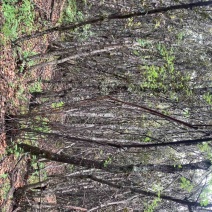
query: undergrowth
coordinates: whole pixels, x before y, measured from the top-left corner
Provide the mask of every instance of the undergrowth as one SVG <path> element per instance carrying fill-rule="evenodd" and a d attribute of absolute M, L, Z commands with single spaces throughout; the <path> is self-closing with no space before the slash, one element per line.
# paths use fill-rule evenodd
<path fill-rule="evenodd" d="M 17 0 L 2 0 L 2 10 L 4 21 L 3 20 L 3 25 L 1 29 L 1 32 L 4 36 L 2 40 L 0 42 L 4 44 L 8 41 L 16 39 L 19 35 L 24 34 L 29 34 L 34 30 L 36 30 L 36 26 L 34 23 L 35 14 L 33 10 L 34 10 L 33 6 L 30 0 L 22 0 L 21 3 Z"/>

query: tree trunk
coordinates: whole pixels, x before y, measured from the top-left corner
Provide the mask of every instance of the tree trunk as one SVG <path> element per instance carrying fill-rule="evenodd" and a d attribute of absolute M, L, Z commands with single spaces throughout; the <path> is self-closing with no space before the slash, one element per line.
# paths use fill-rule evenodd
<path fill-rule="evenodd" d="M 147 11 L 146 10 L 140 11 L 135 12 L 127 14 L 122 14 L 118 13 L 107 15 L 103 15 L 96 18 L 92 18 L 78 23 L 65 26 L 59 26 L 48 29 L 41 32 L 35 32 L 34 34 L 30 35 L 24 36 L 15 40 L 13 43 L 14 45 L 19 42 L 33 38 L 35 38 L 47 34 L 58 31 L 62 31 L 73 30 L 80 27 L 84 26 L 88 24 L 92 24 L 104 21 L 105 20 L 124 19 L 126 19 L 134 17 L 143 16 L 151 14 L 162 13 L 169 11 L 183 9 L 191 9 L 197 7 L 208 6 L 212 4 L 212 1 L 208 1 L 204 2 L 203 1 L 199 2 L 193 3 L 188 4 L 174 5 L 173 6 L 165 7 L 154 9 Z"/>
<path fill-rule="evenodd" d="M 18 144 L 19 148 L 23 149 L 25 153 L 26 152 L 30 152 L 33 155 L 53 161 L 61 162 L 83 167 L 90 168 L 94 168 L 103 170 L 116 173 L 122 172 L 127 173 L 129 173 L 133 171 L 157 171 L 165 173 L 172 173 L 178 171 L 186 171 L 190 170 L 199 169 L 207 170 L 211 165 L 211 164 L 210 160 L 207 160 L 195 163 L 181 165 L 164 165 L 150 164 L 144 165 L 140 164 L 136 165 L 126 165 L 128 166 L 112 165 L 108 164 L 104 161 L 98 161 L 80 158 L 78 157 L 71 157 L 67 155 L 53 153 L 49 151 L 25 144 Z"/>

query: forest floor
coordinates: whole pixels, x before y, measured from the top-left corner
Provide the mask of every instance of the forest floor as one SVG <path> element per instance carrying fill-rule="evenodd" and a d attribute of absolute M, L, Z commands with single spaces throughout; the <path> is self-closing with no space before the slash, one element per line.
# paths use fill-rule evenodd
<path fill-rule="evenodd" d="M 8 154 L 8 141 L 6 141 L 8 131 L 7 124 L 11 116 L 19 114 L 27 110 L 30 98 L 30 90 L 36 89 L 36 83 L 30 83 L 32 82 L 36 82 L 38 78 L 46 80 L 52 78 L 52 68 L 50 67 L 43 68 L 42 70 L 36 70 L 30 73 L 25 73 L 18 64 L 20 59 L 17 50 L 12 47 L 11 42 L 6 42 L 6 44 L 0 44 L 0 53 L 1 51 L 0 60 L 0 205 L 1 211 L 12 211 L 13 203 L 13 195 L 16 189 L 30 183 L 33 183 L 33 176 L 28 176 L 28 164 L 31 159 L 27 156 L 21 156 L 13 150 L 12 154 Z M 38 31 L 47 27 L 56 25 L 61 15 L 65 0 L 61 2 L 60 0 L 33 0 L 35 17 L 34 25 Z M 32 52 L 37 53 L 41 53 L 45 52 L 50 42 L 56 39 L 58 35 L 56 33 L 49 35 L 42 38 L 33 39 L 24 42 L 20 44 L 21 53 L 28 54 Z M 4 20 L 3 7 L 0 2 L 0 20 Z M 4 40 L 4 34 L 0 32 L 0 40 Z M 5 22 L 0 21 L 0 30 Z M 49 202 L 54 201 L 54 197 L 49 197 Z M 16 133 L 15 130 L 9 133 Z M 48 25 L 44 27 L 44 23 Z M 43 83 L 39 86 L 44 86 Z"/>

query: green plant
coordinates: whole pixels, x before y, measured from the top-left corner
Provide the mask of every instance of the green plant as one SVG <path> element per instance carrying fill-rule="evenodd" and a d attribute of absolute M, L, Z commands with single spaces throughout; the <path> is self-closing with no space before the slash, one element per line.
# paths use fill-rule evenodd
<path fill-rule="evenodd" d="M 84 19 L 84 16 L 82 12 L 78 11 L 77 7 L 76 0 L 67 0 L 66 2 L 66 6 L 59 20 L 59 22 L 62 22 L 64 24 L 68 24 L 72 22 L 81 21 Z"/>
<path fill-rule="evenodd" d="M 90 24 L 85 24 L 87 25 L 83 26 L 84 27 L 80 30 L 78 30 L 77 28 L 76 33 L 79 34 L 79 39 L 84 40 L 85 40 L 92 36 L 94 33 L 90 30 L 91 26 Z"/>
<path fill-rule="evenodd" d="M 33 167 L 34 171 L 30 176 L 29 178 L 29 182 L 30 184 L 39 182 L 40 181 L 47 179 L 47 173 L 45 169 L 44 171 L 45 165 L 43 162 L 39 162 L 37 156 L 33 155 L 31 155 L 31 166 Z"/>
<path fill-rule="evenodd" d="M 80 11 L 78 11 L 77 7 L 76 0 L 67 0 L 65 9 L 62 14 L 59 20 L 59 23 L 65 24 L 69 24 L 73 22 L 83 21 L 85 18 L 84 14 Z M 89 37 L 93 34 L 90 29 L 92 25 L 88 24 L 86 26 L 85 24 L 82 28 L 78 28 L 74 30 L 71 30 L 71 33 L 76 34 L 77 34 L 78 39 L 83 40 L 87 39 Z"/>
<path fill-rule="evenodd" d="M 161 201 L 160 197 L 156 197 L 152 202 L 152 203 L 148 205 L 147 209 L 144 210 L 144 212 L 154 212 L 155 210 L 154 209 L 159 205 L 157 204 Z"/>
<path fill-rule="evenodd" d="M 152 141 L 151 136 L 152 136 L 152 132 L 150 131 L 148 131 L 144 139 L 140 139 L 142 143 L 143 142 L 151 142 Z"/>
<path fill-rule="evenodd" d="M 51 106 L 53 109 L 60 108 L 64 106 L 64 102 L 62 101 L 58 102 L 56 102 L 51 104 Z"/>
<path fill-rule="evenodd" d="M 183 110 L 183 114 L 187 119 L 190 115 L 188 108 L 186 108 Z"/>
<path fill-rule="evenodd" d="M 18 78 L 15 83 L 13 80 L 12 82 L 8 82 L 9 87 L 13 89 L 13 91 L 14 89 L 16 93 L 16 97 L 23 102 L 24 100 L 25 102 L 29 99 L 26 98 L 26 89 L 23 87 L 22 83 L 22 79 Z M 13 104 L 15 107 L 16 103 L 14 102 L 17 102 L 13 99 L 11 99 L 12 106 Z M 21 70 L 20 71 L 21 73 Z"/>
<path fill-rule="evenodd" d="M 198 145 L 198 147 L 200 150 L 202 152 L 206 154 L 206 158 L 212 161 L 212 147 L 206 142 L 203 143 Z"/>
<path fill-rule="evenodd" d="M 3 0 L 2 3 L 2 8 L 4 20 L 3 28 L 2 26 L 1 31 L 5 37 L 5 39 L 1 42 L 5 43 L 9 40 L 13 40 L 17 38 L 19 34 L 25 33 L 29 34 L 32 30 L 36 29 L 33 23 L 34 23 L 34 18 L 33 5 L 32 5 L 30 0 L 23 0 L 21 4 L 16 0 Z"/>
<path fill-rule="evenodd" d="M 210 173 L 207 177 L 207 182 L 206 182 L 204 187 L 200 195 L 200 204 L 203 206 L 207 206 L 209 203 L 211 199 L 210 199 L 212 192 L 212 174 Z"/>
<path fill-rule="evenodd" d="M 210 105 L 212 105 L 212 97 L 211 93 L 207 92 L 209 93 L 207 93 L 203 95 L 203 99 Z"/>
<path fill-rule="evenodd" d="M 40 115 L 36 115 L 36 116 L 31 118 L 30 121 L 24 122 L 21 123 L 21 128 L 20 130 L 28 129 L 29 130 L 25 132 L 24 137 L 24 143 L 26 143 L 30 145 L 35 145 L 36 147 L 37 142 L 40 138 L 44 138 L 46 137 L 45 133 L 47 133 L 51 132 L 51 129 L 49 125 L 49 119 Z"/>
<path fill-rule="evenodd" d="M 132 29 L 137 28 L 141 26 L 141 22 L 140 21 L 136 21 L 135 18 L 131 17 L 133 18 L 129 18 L 128 17 L 127 22 L 125 26 L 127 28 L 128 28 Z M 106 15 L 108 15 L 107 13 Z"/>
<path fill-rule="evenodd" d="M 150 45 L 150 41 L 143 39 L 138 39 L 137 41 L 141 47 L 146 47 Z"/>
<path fill-rule="evenodd" d="M 184 177 L 181 177 L 180 180 L 181 180 L 180 187 L 185 190 L 189 192 L 190 194 L 191 190 L 192 192 L 193 186 L 189 180 Z"/>
<path fill-rule="evenodd" d="M 67 168 L 69 169 L 70 173 L 74 172 L 75 168 L 75 166 L 71 164 L 69 164 Z"/>
<path fill-rule="evenodd" d="M 62 16 L 61 16 L 59 21 L 65 24 L 76 21 L 77 13 L 77 8 L 76 1 L 74 0 L 67 0 L 66 2 L 66 6 L 64 12 L 63 10 Z"/>
<path fill-rule="evenodd" d="M 35 65 L 35 61 L 32 60 L 28 61 L 27 58 L 36 54 L 36 52 L 32 51 L 24 51 L 22 52 L 24 61 L 27 60 L 28 67 L 29 66 Z"/>
<path fill-rule="evenodd" d="M 182 165 L 180 164 L 176 165 L 173 166 L 176 167 L 180 169 L 182 168 Z"/>
<path fill-rule="evenodd" d="M 43 132 L 45 133 L 50 132 L 49 121 L 47 118 L 40 116 L 36 116 L 34 120 L 34 122 L 32 126 L 32 129 L 38 131 L 42 133 Z"/>
<path fill-rule="evenodd" d="M 36 81 L 30 85 L 29 88 L 30 93 L 37 92 L 42 92 L 42 82 L 40 81 Z"/>
<path fill-rule="evenodd" d="M 4 179 L 8 177 L 8 174 L 6 173 L 4 173 L 0 175 L 0 178 Z"/>
<path fill-rule="evenodd" d="M 212 181 L 209 186 L 208 184 L 208 187 L 204 188 L 200 196 L 200 202 L 201 206 L 207 206 L 209 204 L 210 200 L 210 195 L 212 192 Z"/>
<path fill-rule="evenodd" d="M 113 158 L 109 157 L 104 161 L 104 166 L 105 168 L 110 164 L 112 163 L 112 159 Z"/>
<path fill-rule="evenodd" d="M 19 148 L 17 144 L 16 144 L 12 146 L 8 146 L 6 150 L 7 154 L 14 154 L 14 155 L 17 159 L 22 153 L 23 155 L 23 151 L 20 147 Z"/>
<path fill-rule="evenodd" d="M 34 51 L 30 52 L 32 51 L 23 51 L 23 57 L 26 58 L 30 56 L 32 56 L 36 54 L 36 52 L 32 52 Z"/>
<path fill-rule="evenodd" d="M 162 188 L 160 185 L 154 185 L 153 188 L 154 191 L 158 193 L 156 194 L 159 195 L 155 198 L 154 199 L 151 204 L 148 204 L 144 210 L 144 212 L 154 212 L 156 207 L 158 206 L 158 204 L 161 200 L 160 196 Z"/>
<path fill-rule="evenodd" d="M 24 32 L 30 33 L 34 28 L 33 24 L 34 22 L 34 13 L 32 12 L 33 10 L 33 5 L 32 5 L 30 0 L 23 0 L 21 7 L 19 8 L 20 14 L 19 18 L 20 22 L 21 23 L 23 24 L 21 28 L 22 32 L 26 33 Z"/>
<path fill-rule="evenodd" d="M 2 8 L 4 19 L 4 24 L 1 30 L 1 31 L 7 39 L 16 38 L 18 34 L 17 32 L 18 26 L 18 20 L 16 18 L 18 13 L 16 8 L 12 5 L 11 6 L 11 2 L 6 3 L 6 1 L 3 1 L 2 4 Z"/>
<path fill-rule="evenodd" d="M 39 182 L 39 178 L 37 174 L 35 176 L 34 172 L 33 174 L 29 176 L 28 180 L 28 184 L 38 183 Z"/>
<path fill-rule="evenodd" d="M 185 33 L 184 32 L 180 32 L 176 34 L 176 37 L 178 41 L 179 42 L 183 40 L 185 36 Z"/>
<path fill-rule="evenodd" d="M 18 90 L 17 88 L 16 94 L 19 100 L 24 100 L 25 102 L 28 101 L 28 100 L 25 95 L 25 89 L 21 84 L 19 85 L 18 86 Z"/>
<path fill-rule="evenodd" d="M 174 64 L 175 57 L 172 48 L 168 50 L 165 45 L 159 44 L 158 43 L 157 48 L 157 49 L 161 57 L 163 58 L 164 64 L 159 66 L 153 65 L 140 67 L 142 70 L 142 77 L 143 79 L 140 85 L 142 89 L 149 89 L 154 93 L 158 93 L 162 92 L 167 94 L 171 99 L 178 101 L 178 92 L 183 92 L 188 95 L 191 95 L 191 89 L 189 89 L 189 84 L 190 78 L 188 74 L 184 74 L 180 71 L 176 70 Z M 145 44 L 140 41 L 139 40 L 140 45 L 144 45 Z"/>

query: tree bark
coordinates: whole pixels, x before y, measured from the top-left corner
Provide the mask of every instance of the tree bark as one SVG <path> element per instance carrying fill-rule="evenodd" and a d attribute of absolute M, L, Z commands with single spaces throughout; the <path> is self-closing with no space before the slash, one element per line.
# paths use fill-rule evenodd
<path fill-rule="evenodd" d="M 210 160 L 201 161 L 196 163 L 187 164 L 181 165 L 161 165 L 153 164 L 141 165 L 143 164 L 133 165 L 135 164 L 125 166 L 106 164 L 105 161 L 98 161 L 92 160 L 76 157 L 71 157 L 67 155 L 62 154 L 58 154 L 26 144 L 18 144 L 18 147 L 24 150 L 24 152 L 29 152 L 33 155 L 53 161 L 61 162 L 83 167 L 90 168 L 94 168 L 104 170 L 109 172 L 118 173 L 122 172 L 123 173 L 129 173 L 133 171 L 139 171 L 137 172 L 148 171 L 157 171 L 165 173 L 172 173 L 178 171 L 185 171 L 199 169 L 207 170 L 211 165 L 211 164 Z"/>
<path fill-rule="evenodd" d="M 197 129 L 199 128 L 193 125 L 177 119 L 161 113 L 152 109 L 148 108 L 144 106 L 139 105 L 132 103 L 123 101 L 112 97 L 108 96 L 109 99 L 120 103 L 128 105 L 134 107 L 138 107 L 136 108 L 142 109 L 146 111 L 151 114 L 158 116 L 171 121 L 175 122 L 179 124 L 181 124 L 190 128 Z"/>
<path fill-rule="evenodd" d="M 80 27 L 84 26 L 88 24 L 92 24 L 104 21 L 105 20 L 124 19 L 135 17 L 143 16 L 153 14 L 159 13 L 163 13 L 169 11 L 183 9 L 191 9 L 197 7 L 199 7 L 208 6 L 212 4 L 212 1 L 204 1 L 206 2 L 200 1 L 202 2 L 197 2 L 188 4 L 172 5 L 174 6 L 164 7 L 158 8 L 147 11 L 146 10 L 142 11 L 132 12 L 134 13 L 124 14 L 118 13 L 107 15 L 103 15 L 96 18 L 92 18 L 78 23 L 72 24 L 65 26 L 59 26 L 55 27 L 39 32 L 35 32 L 35 33 L 31 35 L 27 35 L 17 39 L 13 42 L 13 45 L 17 44 L 19 42 L 33 38 L 35 38 L 47 34 L 58 31 L 62 31 L 73 30 Z"/>
<path fill-rule="evenodd" d="M 115 184 L 110 182 L 96 177 L 92 175 L 88 175 L 84 177 L 87 178 L 88 178 L 100 183 L 105 184 L 118 189 L 128 189 L 132 192 L 138 193 L 147 196 L 154 197 L 158 197 L 158 194 L 153 192 L 147 191 L 140 189 L 132 187 L 127 187 L 119 184 Z M 196 207 L 201 206 L 199 207 L 205 207 L 200 204 L 202 203 L 196 202 L 189 201 L 184 199 L 179 199 L 171 196 L 163 195 L 161 194 L 159 197 L 164 200 L 167 200 L 182 204 L 182 205 L 186 205 L 190 207 Z M 208 204 L 206 207 L 212 207 L 212 204 Z"/>
<path fill-rule="evenodd" d="M 205 161 L 195 162 L 197 163 L 184 164 L 172 165 L 148 164 L 145 165 L 141 164 L 125 166 L 121 167 L 125 173 L 126 172 L 137 171 L 137 172 L 148 171 L 156 171 L 166 173 L 182 172 L 185 171 L 201 169 L 204 170 L 208 170 L 211 165 L 211 161 L 209 160 L 203 160 Z"/>
<path fill-rule="evenodd" d="M 129 43 L 131 44 L 126 44 L 106 46 L 101 49 L 97 49 L 92 51 L 71 55 L 61 59 L 55 59 L 51 61 L 43 62 L 39 64 L 34 65 L 27 69 L 29 71 L 30 71 L 36 68 L 40 68 L 49 65 L 55 65 L 63 63 L 68 61 L 72 61 L 78 58 L 82 58 L 95 55 L 98 54 L 105 53 L 103 52 L 108 52 L 112 51 L 117 50 L 124 47 L 132 48 L 132 47 L 140 45 L 137 43 Z"/>
<path fill-rule="evenodd" d="M 58 138 L 64 138 L 69 139 L 73 141 L 80 141 L 84 142 L 91 143 L 104 146 L 109 146 L 117 148 L 124 148 L 128 149 L 133 148 L 148 148 L 152 147 L 171 146 L 177 146 L 182 145 L 187 146 L 205 142 L 212 141 L 212 138 L 207 138 L 188 140 L 184 140 L 172 142 L 151 143 L 147 143 L 143 144 L 137 143 L 126 144 L 122 143 L 117 143 L 114 139 L 114 142 L 109 142 L 106 140 L 102 141 L 94 140 L 86 138 L 75 137 L 73 136 L 65 135 L 54 133 L 41 132 L 39 131 L 33 130 L 29 128 L 21 129 L 21 130 L 27 132 L 31 132 L 46 136 Z"/>

